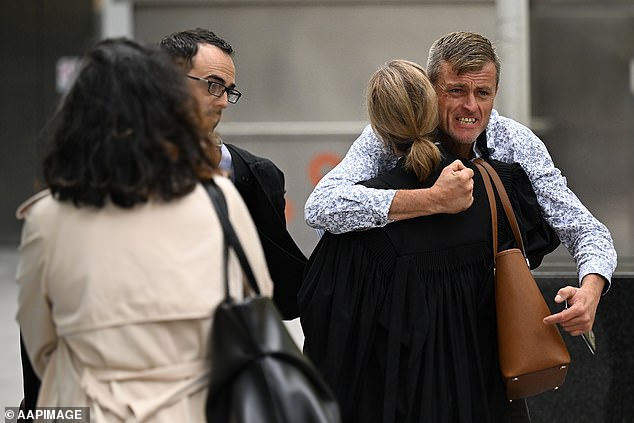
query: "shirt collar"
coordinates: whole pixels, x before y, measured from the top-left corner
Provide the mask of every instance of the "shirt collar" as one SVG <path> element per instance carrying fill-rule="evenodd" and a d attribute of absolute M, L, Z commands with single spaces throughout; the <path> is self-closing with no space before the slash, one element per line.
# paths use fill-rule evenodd
<path fill-rule="evenodd" d="M 478 137 L 473 145 L 473 147 L 475 158 L 489 158 L 491 152 L 487 144 L 487 140 L 486 131 L 483 131 Z"/>
<path fill-rule="evenodd" d="M 230 152 L 224 143 L 223 143 L 221 147 L 221 159 L 219 164 L 219 168 L 227 172 L 231 175 L 231 178 L 234 182 L 234 175 L 232 163 L 232 158 Z"/>

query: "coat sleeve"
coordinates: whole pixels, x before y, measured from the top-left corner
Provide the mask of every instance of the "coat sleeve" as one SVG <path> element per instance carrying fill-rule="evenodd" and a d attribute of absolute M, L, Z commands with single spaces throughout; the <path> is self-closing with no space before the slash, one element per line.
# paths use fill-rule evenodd
<path fill-rule="evenodd" d="M 44 240 L 38 228 L 39 218 L 36 207 L 27 213 L 23 227 L 21 241 L 19 249 L 19 260 L 16 274 L 16 278 L 19 290 L 17 320 L 21 330 L 24 343 L 35 373 L 41 378 L 45 370 L 49 360 L 57 345 L 57 337 L 52 316 L 51 304 L 48 298 L 46 273 L 47 265 L 47 253 Z"/>
<path fill-rule="evenodd" d="M 250 212 L 254 223 L 257 229 L 274 286 L 273 299 L 285 320 L 297 318 L 297 303 L 296 299 L 303 272 L 307 259 L 295 242 L 287 229 L 285 213 L 285 181 L 283 172 L 269 159 L 256 156 L 234 146 L 229 146 L 234 153 L 236 174 L 236 186 Z M 242 177 L 247 177 L 245 182 Z"/>
<path fill-rule="evenodd" d="M 256 164 L 262 175 L 255 173 L 255 177 L 260 179 L 260 184 L 264 187 L 266 187 L 266 192 L 271 202 L 274 211 L 277 216 L 285 226 L 286 221 L 285 216 L 285 208 L 286 204 L 285 197 L 285 180 L 283 172 L 274 164 L 269 160 L 261 161 Z"/>

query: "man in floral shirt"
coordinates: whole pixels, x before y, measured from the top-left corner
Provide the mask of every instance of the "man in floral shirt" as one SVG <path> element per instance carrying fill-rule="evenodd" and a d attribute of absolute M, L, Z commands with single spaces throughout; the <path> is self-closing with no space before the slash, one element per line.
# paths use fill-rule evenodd
<path fill-rule="evenodd" d="M 510 119 L 499 115 L 493 106 L 499 83 L 500 63 L 491 42 L 477 33 L 458 32 L 445 35 L 434 43 L 430 51 L 426 70 L 439 95 L 440 136 L 448 137 L 452 142 L 474 144 L 472 158 L 487 156 L 507 163 L 518 162 L 530 178 L 543 214 L 573 257 L 578 267 L 579 287 L 567 286 L 560 289 L 555 298 L 556 303 L 567 302 L 568 308 L 545 318 L 545 323 L 558 324 L 575 337 L 591 330 L 601 295 L 608 290 L 613 271 L 616 267 L 616 253 L 609 230 L 593 216 L 567 186 L 566 180 L 555 166 L 543 142 L 528 128 Z M 395 167 L 397 158 L 368 125 L 353 144 L 342 161 L 318 183 L 305 205 L 305 219 L 310 226 L 334 233 L 339 233 L 383 226 L 393 221 L 439 213 L 457 213 L 468 208 L 472 203 L 473 171 L 458 160 L 443 170 L 439 179 L 431 188 L 411 190 L 376 190 L 355 184 Z"/>

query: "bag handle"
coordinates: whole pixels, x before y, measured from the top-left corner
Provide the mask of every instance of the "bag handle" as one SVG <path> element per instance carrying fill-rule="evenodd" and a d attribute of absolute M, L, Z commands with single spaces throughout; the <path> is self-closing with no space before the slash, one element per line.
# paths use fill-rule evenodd
<path fill-rule="evenodd" d="M 229 288 L 228 265 L 228 250 L 230 246 L 233 249 L 237 256 L 247 280 L 249 286 L 256 295 L 260 295 L 260 290 L 253 272 L 237 235 L 229 219 L 227 204 L 223 194 L 219 187 L 212 180 L 205 184 L 205 188 L 210 198 L 222 227 L 224 238 L 224 258 L 225 290 L 225 298 L 228 300 L 233 300 L 230 294 Z"/>
<path fill-rule="evenodd" d="M 480 172 L 489 198 L 489 203 L 491 210 L 493 233 L 494 256 L 498 251 L 497 226 L 497 208 L 495 204 L 495 197 L 491 185 L 491 179 L 496 188 L 506 216 L 509 222 L 517 244 L 523 255 L 525 256 L 525 251 L 518 223 L 515 216 L 514 212 L 505 188 L 496 171 L 491 165 L 479 157 L 473 161 L 477 168 Z"/>
<path fill-rule="evenodd" d="M 489 203 L 491 217 L 491 221 L 493 240 L 493 253 L 494 257 L 496 256 L 498 251 L 497 214 L 497 209 L 495 200 L 495 196 L 493 190 L 490 179 L 488 174 L 479 161 L 480 159 L 475 159 L 474 163 L 477 169 L 480 173 L 484 184 L 488 199 Z"/>

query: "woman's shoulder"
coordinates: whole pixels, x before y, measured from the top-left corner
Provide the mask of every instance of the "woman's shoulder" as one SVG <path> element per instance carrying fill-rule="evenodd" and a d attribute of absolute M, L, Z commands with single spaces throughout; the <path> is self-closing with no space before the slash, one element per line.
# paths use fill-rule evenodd
<path fill-rule="evenodd" d="M 393 169 L 381 173 L 375 177 L 365 181 L 359 182 L 359 184 L 370 188 L 381 189 L 412 189 L 418 187 L 420 184 L 416 177 L 416 175 L 405 167 L 405 158 L 401 158 Z"/>
<path fill-rule="evenodd" d="M 213 182 L 217 185 L 224 191 L 237 191 L 229 177 L 223 174 L 218 174 L 220 175 L 215 175 L 213 178 Z"/>
<path fill-rule="evenodd" d="M 450 164 L 454 160 L 454 156 L 443 153 L 440 161 L 436 167 L 430 174 L 424 182 L 421 182 L 413 171 L 406 166 L 406 157 L 400 158 L 394 168 L 389 171 L 381 173 L 377 177 L 358 183 L 370 188 L 383 189 L 417 189 L 430 187 L 438 178 L 443 168 Z"/>
<path fill-rule="evenodd" d="M 237 189 L 233 183 L 228 177 L 221 175 L 217 175 L 213 177 L 213 182 L 221 191 L 224 197 L 229 210 L 229 213 L 232 221 L 236 220 L 239 221 L 252 221 L 252 219 L 245 202 Z"/>
<path fill-rule="evenodd" d="M 222 192 L 226 198 L 228 202 L 232 202 L 237 201 L 243 202 L 240 194 L 234 184 L 228 176 L 222 175 L 217 175 L 213 177 L 213 181 L 218 187 Z"/>
<path fill-rule="evenodd" d="M 497 172 L 502 180 L 507 184 L 511 184 L 515 186 L 526 187 L 532 187 L 527 174 L 520 164 L 516 163 L 508 163 L 492 159 L 487 160 Z"/>
<path fill-rule="evenodd" d="M 521 171 L 521 165 L 515 162 L 509 163 L 501 161 L 496 159 L 489 158 L 485 160 L 492 165 L 496 170 L 501 169 L 507 171 L 515 170 L 516 169 L 520 169 Z"/>
<path fill-rule="evenodd" d="M 21 203 L 18 207 L 16 211 L 16 218 L 21 220 L 25 218 L 34 207 L 37 203 L 42 204 L 46 204 L 49 202 L 46 200 L 52 200 L 52 196 L 50 190 L 44 189 L 33 195 Z"/>

